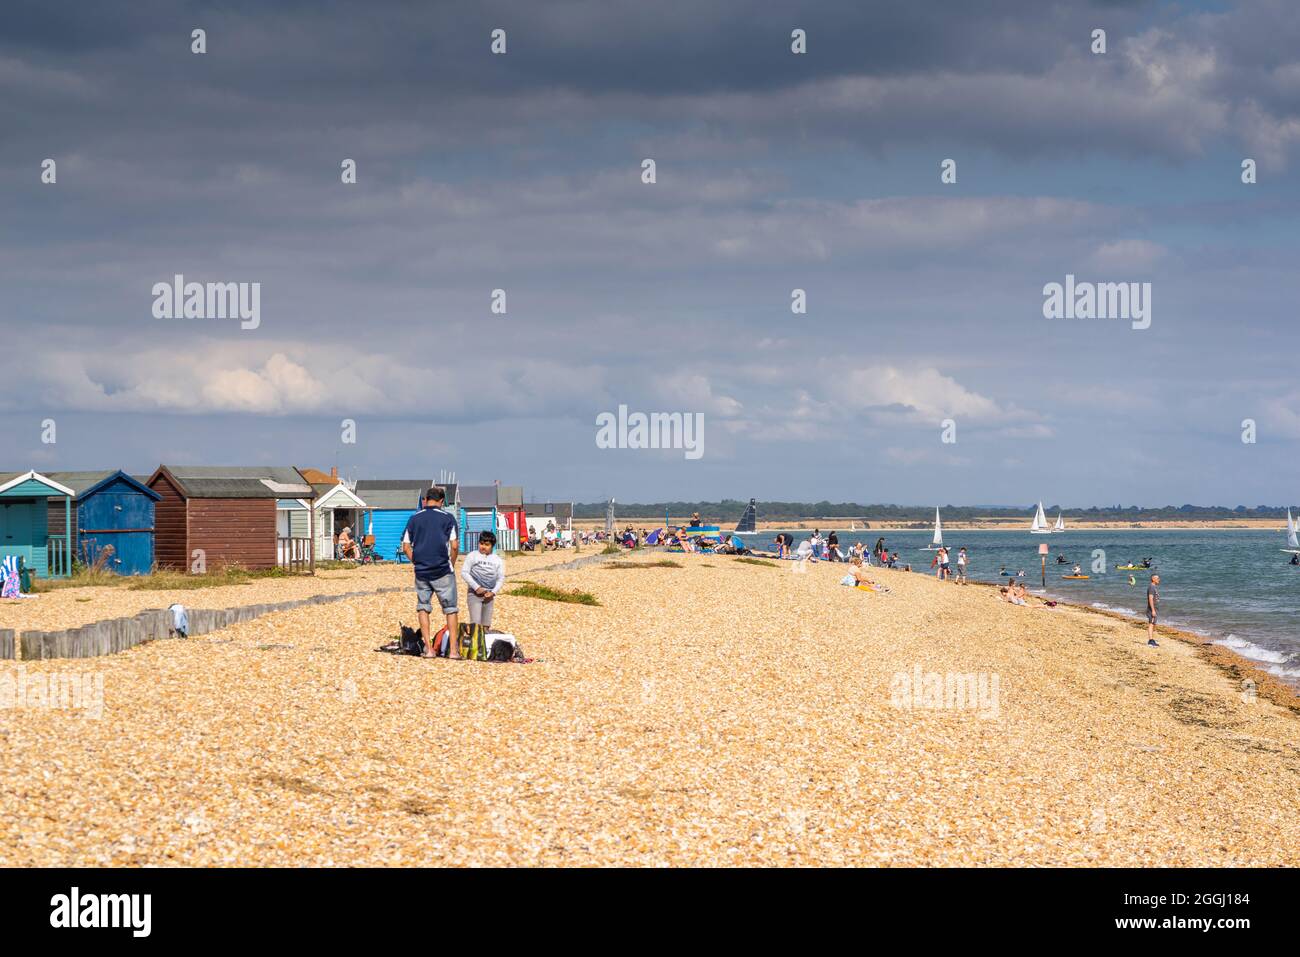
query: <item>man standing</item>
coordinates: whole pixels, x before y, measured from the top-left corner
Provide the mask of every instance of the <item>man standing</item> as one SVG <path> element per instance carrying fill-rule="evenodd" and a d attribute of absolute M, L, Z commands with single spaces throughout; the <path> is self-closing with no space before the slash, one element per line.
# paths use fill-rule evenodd
<path fill-rule="evenodd" d="M 445 491 L 439 487 L 431 487 L 422 500 L 422 508 L 408 520 L 402 539 L 402 550 L 414 566 L 418 616 L 421 633 L 425 643 L 425 657 L 434 657 L 436 653 L 430 621 L 432 598 L 435 594 L 446 619 L 450 657 L 459 658 L 457 588 L 453 567 L 458 555 L 457 522 L 441 508 L 445 500 Z"/>
<path fill-rule="evenodd" d="M 1159 647 L 1154 635 L 1158 614 L 1158 605 L 1159 599 L 1158 588 L 1161 579 L 1159 575 L 1153 575 L 1150 580 L 1147 595 L 1148 639 L 1148 646 Z"/>

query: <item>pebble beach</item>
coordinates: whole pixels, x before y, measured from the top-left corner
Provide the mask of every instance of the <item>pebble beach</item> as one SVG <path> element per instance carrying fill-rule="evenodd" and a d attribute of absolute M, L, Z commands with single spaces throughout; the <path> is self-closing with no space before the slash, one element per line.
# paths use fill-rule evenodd
<path fill-rule="evenodd" d="M 1300 849 L 1300 719 L 1288 696 L 1193 637 L 1164 632 L 1159 649 L 1145 646 L 1145 629 L 1125 619 L 1067 605 L 1018 607 L 996 600 L 995 589 L 873 568 L 886 593 L 840 587 L 843 565 L 752 564 L 726 556 L 634 554 L 567 568 L 571 553 L 509 559 L 510 579 L 590 592 L 596 607 L 502 594 L 495 625 L 519 638 L 533 664 L 493 664 L 398 657 L 374 651 L 414 618 L 414 592 L 379 593 L 276 613 L 189 640 L 156 641 L 101 659 L 0 663 L 0 676 L 103 675 L 101 715 L 30 706 L 5 710 L 0 728 L 0 866 L 172 865 L 900 865 L 1295 866 Z M 1 627 L 60 627 L 182 600 L 198 608 L 409 584 L 410 568 L 383 567 L 173 594 L 108 588 L 68 589 L 0 607 Z M 929 693 L 971 675 L 979 698 Z M 667 557 L 680 567 L 649 567 Z"/>

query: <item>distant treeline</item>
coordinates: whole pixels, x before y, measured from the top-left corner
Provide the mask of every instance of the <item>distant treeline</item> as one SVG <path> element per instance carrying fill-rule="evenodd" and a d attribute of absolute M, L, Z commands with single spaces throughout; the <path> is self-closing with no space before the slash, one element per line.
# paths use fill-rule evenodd
<path fill-rule="evenodd" d="M 1178 520 L 1284 519 L 1287 506 L 1196 506 L 1187 504 L 1180 506 L 1149 507 L 1116 505 L 1081 509 L 1068 509 L 1044 505 L 1052 521 L 1059 510 L 1069 520 L 1137 522 L 1141 521 Z M 870 522 L 933 522 L 934 506 L 867 505 L 856 503 L 758 501 L 758 519 L 763 522 L 836 518 Z M 747 507 L 748 501 L 724 500 L 717 502 L 615 503 L 615 516 L 644 517 L 667 515 L 679 518 L 698 511 L 703 518 L 718 524 L 738 521 Z M 1023 506 L 969 506 L 941 505 L 944 522 L 994 518 L 1030 520 L 1035 505 Z M 574 518 L 603 519 L 606 507 L 604 503 L 574 504 Z"/>

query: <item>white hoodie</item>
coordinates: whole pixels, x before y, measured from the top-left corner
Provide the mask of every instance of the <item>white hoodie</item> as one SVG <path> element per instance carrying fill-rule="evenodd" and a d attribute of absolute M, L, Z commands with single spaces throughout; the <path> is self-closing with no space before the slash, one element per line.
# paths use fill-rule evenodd
<path fill-rule="evenodd" d="M 465 557 L 462 567 L 461 576 L 472 594 L 475 589 L 485 589 L 496 592 L 503 586 L 505 577 L 504 562 L 500 555 L 495 553 L 484 555 L 476 549 Z"/>

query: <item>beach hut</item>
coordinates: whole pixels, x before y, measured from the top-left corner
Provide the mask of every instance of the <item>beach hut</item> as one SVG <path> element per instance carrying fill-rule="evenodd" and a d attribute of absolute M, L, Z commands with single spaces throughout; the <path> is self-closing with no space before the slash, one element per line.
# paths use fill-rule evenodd
<path fill-rule="evenodd" d="M 393 561 L 405 561 L 400 549 L 401 538 L 408 520 L 420 507 L 421 498 L 431 484 L 427 479 L 406 480 L 358 480 L 355 492 L 366 504 L 361 516 L 361 536 L 373 535 L 375 553 L 382 559 Z"/>
<path fill-rule="evenodd" d="M 33 471 L 0 473 L 0 557 L 17 556 L 38 577 L 66 577 L 71 574 L 73 555 L 72 506 L 74 491 L 49 477 Z M 51 499 L 62 504 L 62 508 L 50 508 Z M 59 530 L 51 534 L 51 523 Z"/>
<path fill-rule="evenodd" d="M 155 504 L 161 497 L 141 481 L 121 471 L 101 470 L 97 471 L 51 472 L 46 476 L 74 492 L 71 531 L 75 560 L 88 567 L 98 567 L 120 575 L 139 575 L 151 573 L 154 565 L 154 538 Z M 49 499 L 49 530 L 51 535 L 62 533 L 63 517 L 58 510 L 58 497 Z"/>
<path fill-rule="evenodd" d="M 548 524 L 552 524 L 564 540 L 572 540 L 572 503 L 539 502 L 535 503 L 525 503 L 524 508 L 529 539 L 540 540 Z"/>
<path fill-rule="evenodd" d="M 332 467 L 328 473 L 318 469 L 298 467 L 299 471 L 315 490 L 314 554 L 317 561 L 336 560 L 338 535 L 344 527 L 349 528 L 353 538 L 359 541 L 364 533 L 362 525 L 362 511 L 366 504 L 354 491 L 356 483 L 340 479 L 337 467 Z"/>
<path fill-rule="evenodd" d="M 406 561 L 401 549 L 401 538 L 408 520 L 419 508 L 423 496 L 431 487 L 443 487 L 446 496 L 443 510 L 456 519 L 459 488 L 456 483 L 436 482 L 429 480 L 383 480 L 367 479 L 356 482 L 354 491 L 365 503 L 361 516 L 363 536 L 373 534 L 375 553 L 385 560 Z"/>
<path fill-rule="evenodd" d="M 498 486 L 497 491 L 497 510 L 498 538 L 503 550 L 510 551 L 519 550 L 521 538 L 527 539 L 524 506 L 524 491 L 522 486 Z"/>
<path fill-rule="evenodd" d="M 161 496 L 155 505 L 155 553 L 157 566 L 199 572 L 233 565 L 256 571 L 280 566 L 297 570 L 315 568 L 310 536 L 315 513 L 308 507 L 294 507 L 314 500 L 316 492 L 295 467 L 159 466 L 145 484 Z M 291 516 L 296 510 L 303 512 L 307 525 Z"/>
<path fill-rule="evenodd" d="M 497 497 L 498 487 L 494 485 L 478 486 L 461 485 L 458 490 L 459 502 L 459 526 L 460 550 L 462 554 L 468 554 L 478 548 L 478 536 L 485 531 L 495 532 L 497 528 Z"/>
<path fill-rule="evenodd" d="M 359 541 L 363 533 L 363 511 L 367 504 L 343 482 L 332 484 L 314 484 L 317 494 L 315 505 L 317 514 L 316 527 L 316 557 L 318 561 L 336 559 L 336 546 L 338 533 L 345 527 L 350 528 L 353 537 Z"/>

